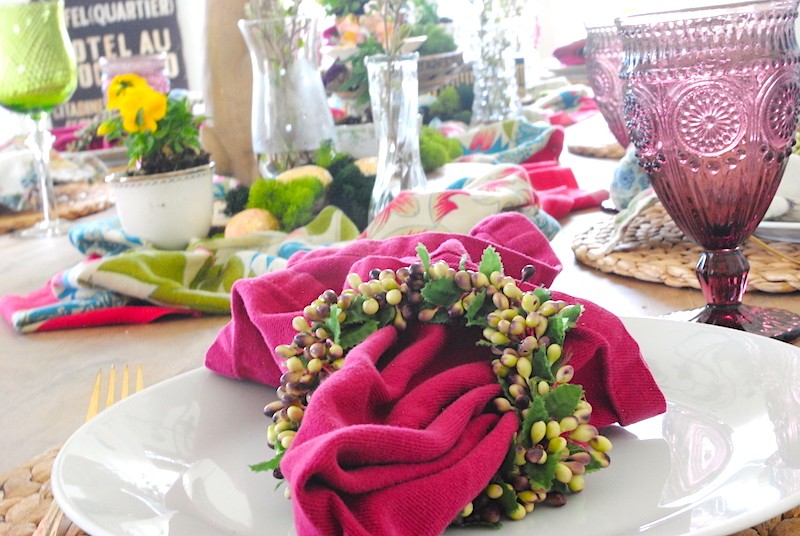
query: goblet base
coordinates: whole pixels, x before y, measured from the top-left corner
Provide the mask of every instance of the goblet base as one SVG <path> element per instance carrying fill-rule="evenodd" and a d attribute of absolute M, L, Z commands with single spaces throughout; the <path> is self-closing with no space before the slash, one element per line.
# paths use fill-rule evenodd
<path fill-rule="evenodd" d="M 758 307 L 740 304 L 736 305 L 707 305 L 701 308 L 671 313 L 663 316 L 664 318 L 715 325 L 734 329 L 768 337 L 786 342 L 790 342 L 800 337 L 800 316 L 789 311 L 775 308 Z"/>
<path fill-rule="evenodd" d="M 23 229 L 17 232 L 16 236 L 23 238 L 45 238 L 61 236 L 66 236 L 68 233 L 71 225 L 60 219 L 52 219 L 48 221 L 42 221 L 28 228 Z"/>

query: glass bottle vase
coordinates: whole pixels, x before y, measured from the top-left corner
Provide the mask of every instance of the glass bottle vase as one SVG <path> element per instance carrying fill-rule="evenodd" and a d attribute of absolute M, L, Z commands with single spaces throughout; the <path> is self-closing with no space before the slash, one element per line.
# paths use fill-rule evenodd
<path fill-rule="evenodd" d="M 367 219 L 372 220 L 403 191 L 424 189 L 427 179 L 422 167 L 419 150 L 418 87 L 417 67 L 418 53 L 412 53 L 398 56 L 378 55 L 367 57 L 365 61 L 368 73 L 370 103 L 379 145 L 377 174 Z"/>
<path fill-rule="evenodd" d="M 479 44 L 476 58 L 473 64 L 473 91 L 474 95 L 471 124 L 475 125 L 486 124 L 503 121 L 517 117 L 520 107 L 515 61 L 509 36 L 510 26 L 502 22 L 485 22 L 478 30 L 477 40 Z"/>
<path fill-rule="evenodd" d="M 316 60 L 316 21 L 311 18 L 289 16 L 238 21 L 239 26 L 249 50 L 253 69 L 252 130 L 253 149 L 258 161 L 260 174 L 264 177 L 273 177 L 286 169 L 307 163 L 325 140 L 334 140 L 335 133 L 333 120 Z"/>

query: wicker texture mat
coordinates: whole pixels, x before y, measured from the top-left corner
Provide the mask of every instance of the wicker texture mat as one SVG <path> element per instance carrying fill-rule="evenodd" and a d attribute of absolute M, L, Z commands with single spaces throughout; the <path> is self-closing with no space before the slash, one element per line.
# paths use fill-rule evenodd
<path fill-rule="evenodd" d="M 614 218 L 596 225 L 575 237 L 572 246 L 573 251 L 580 262 L 605 272 L 670 286 L 700 288 L 694 269 L 701 252 L 700 247 L 689 241 L 672 220 L 660 203 L 656 203 L 637 216 L 626 229 L 620 242 L 611 251 L 606 252 L 614 231 Z M 750 264 L 747 290 L 771 293 L 788 293 L 800 290 L 800 265 L 784 259 L 764 249 L 750 240 L 742 248 Z M 768 245 L 789 257 L 800 260 L 800 244 L 784 242 L 766 241 Z"/>
<path fill-rule="evenodd" d="M 0 536 L 32 536 L 48 509 L 53 499 L 50 484 L 50 477 L 52 465 L 59 449 L 54 448 L 16 469 L 0 475 Z M 800 506 L 749 529 L 738 532 L 731 536 L 800 536 Z M 58 536 L 82 536 L 87 534 L 65 516 L 58 531 Z"/>
<path fill-rule="evenodd" d="M 114 205 L 108 189 L 105 183 L 93 183 L 79 182 L 57 185 L 55 189 L 58 197 L 58 216 L 65 219 L 74 219 L 102 211 Z M 42 219 L 41 212 L 14 212 L 0 215 L 0 234 L 11 232 L 29 227 L 33 225 Z"/>
<path fill-rule="evenodd" d="M 571 153 L 576 155 L 589 157 L 611 159 L 620 159 L 625 155 L 626 149 L 616 142 L 610 144 L 594 146 L 584 145 L 568 145 L 567 150 Z"/>

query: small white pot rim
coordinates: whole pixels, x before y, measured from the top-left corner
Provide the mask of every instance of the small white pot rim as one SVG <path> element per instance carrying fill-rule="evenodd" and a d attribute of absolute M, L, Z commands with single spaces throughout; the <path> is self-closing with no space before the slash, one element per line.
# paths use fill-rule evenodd
<path fill-rule="evenodd" d="M 190 175 L 194 173 L 203 172 L 214 168 L 214 162 L 198 166 L 154 174 L 140 175 L 127 175 L 126 172 L 113 173 L 105 177 L 105 182 L 111 184 L 140 183 L 148 181 L 154 181 L 166 179 L 176 176 Z"/>

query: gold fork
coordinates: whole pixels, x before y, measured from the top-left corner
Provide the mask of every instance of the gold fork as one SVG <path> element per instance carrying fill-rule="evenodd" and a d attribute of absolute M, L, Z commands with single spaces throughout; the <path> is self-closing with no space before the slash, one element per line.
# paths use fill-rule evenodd
<path fill-rule="evenodd" d="M 65 520 L 63 512 L 55 500 L 52 500 L 47 512 L 37 527 L 34 536 L 59 536 L 66 533 L 71 523 L 68 519 Z M 103 374 L 102 369 L 97 373 L 87 410 L 85 421 L 92 419 L 100 410 L 101 391 Z M 112 365 L 108 376 L 104 410 L 116 402 L 116 368 Z M 119 400 L 126 398 L 130 392 L 130 374 L 129 367 L 127 364 L 123 366 Z M 143 369 L 141 364 L 136 364 L 133 387 L 135 393 L 143 390 Z"/>

